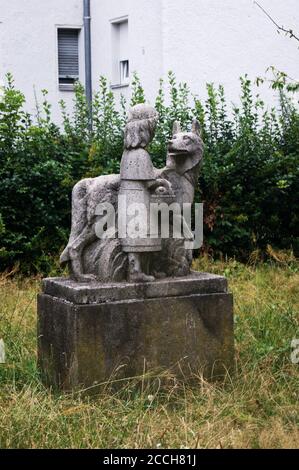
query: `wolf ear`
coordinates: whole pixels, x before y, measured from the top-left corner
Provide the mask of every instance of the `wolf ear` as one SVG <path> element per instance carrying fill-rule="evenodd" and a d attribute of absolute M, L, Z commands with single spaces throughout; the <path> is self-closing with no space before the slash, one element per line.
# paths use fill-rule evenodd
<path fill-rule="evenodd" d="M 199 122 L 197 119 L 193 119 L 192 124 L 192 132 L 200 136 L 201 136 L 201 130 Z"/>
<path fill-rule="evenodd" d="M 181 127 L 179 122 L 178 121 L 174 121 L 173 126 L 172 132 L 173 134 L 174 135 L 180 132 L 181 132 Z"/>

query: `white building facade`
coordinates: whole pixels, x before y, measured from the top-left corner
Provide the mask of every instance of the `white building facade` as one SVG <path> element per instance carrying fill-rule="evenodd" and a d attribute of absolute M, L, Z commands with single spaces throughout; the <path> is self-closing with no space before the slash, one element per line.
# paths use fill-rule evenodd
<path fill-rule="evenodd" d="M 239 99 L 239 77 L 247 73 L 252 78 L 264 75 L 267 68 L 272 65 L 295 79 L 299 79 L 299 43 L 277 32 L 275 27 L 253 0 L 90 0 L 91 15 L 91 65 L 93 90 L 97 89 L 100 75 L 106 76 L 116 96 L 120 94 L 129 95 L 132 72 L 137 72 L 144 87 L 148 101 L 153 103 L 158 87 L 159 78 L 166 76 L 171 69 L 180 81 L 186 81 L 194 94 L 204 98 L 206 81 L 224 85 L 228 99 L 237 103 Z M 71 108 L 73 97 L 73 83 L 77 78 L 85 84 L 85 51 L 83 9 L 83 0 L 0 0 L 0 80 L 8 71 L 13 74 L 16 86 L 26 95 L 26 109 L 34 115 L 37 101 L 41 101 L 41 89 L 48 89 L 48 99 L 52 105 L 54 120 L 60 121 L 59 101 L 63 99 Z M 298 0 L 260 0 L 259 2 L 279 24 L 299 32 L 299 15 Z M 266 90 L 269 105 L 275 103 L 272 91 Z"/>

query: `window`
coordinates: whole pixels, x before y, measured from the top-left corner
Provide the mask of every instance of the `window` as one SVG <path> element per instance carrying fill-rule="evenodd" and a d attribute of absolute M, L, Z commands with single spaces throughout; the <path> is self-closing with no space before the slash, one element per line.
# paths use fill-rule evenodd
<path fill-rule="evenodd" d="M 128 18 L 122 18 L 117 20 L 113 20 L 111 24 L 112 26 L 112 81 L 114 87 L 121 86 L 125 86 L 129 84 L 129 68 L 128 45 Z"/>
<path fill-rule="evenodd" d="M 121 60 L 120 63 L 120 84 L 124 84 L 129 82 L 129 61 L 127 60 Z"/>
<path fill-rule="evenodd" d="M 59 90 L 73 90 L 75 81 L 79 79 L 79 29 L 63 28 L 58 28 L 58 60 Z"/>

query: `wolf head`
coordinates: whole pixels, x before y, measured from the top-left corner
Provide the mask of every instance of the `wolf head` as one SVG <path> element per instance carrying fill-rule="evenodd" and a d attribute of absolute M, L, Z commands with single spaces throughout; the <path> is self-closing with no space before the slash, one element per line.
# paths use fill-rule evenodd
<path fill-rule="evenodd" d="M 192 123 L 192 128 L 190 132 L 182 132 L 180 126 L 179 122 L 175 121 L 173 127 L 173 135 L 168 144 L 167 167 L 176 170 L 179 174 L 183 174 L 189 170 L 199 166 L 203 156 L 203 142 L 201 138 L 199 123 L 195 118 Z"/>

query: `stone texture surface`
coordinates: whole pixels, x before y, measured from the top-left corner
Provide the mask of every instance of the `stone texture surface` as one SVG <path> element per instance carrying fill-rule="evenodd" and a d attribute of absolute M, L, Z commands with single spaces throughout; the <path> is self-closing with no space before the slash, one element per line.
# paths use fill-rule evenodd
<path fill-rule="evenodd" d="M 199 122 L 193 120 L 190 132 L 182 132 L 178 122 L 174 122 L 172 137 L 168 143 L 166 166 L 162 169 L 155 169 L 146 148 L 154 136 L 155 128 L 158 116 L 154 108 L 144 104 L 138 104 L 130 109 L 125 129 L 124 150 L 122 157 L 120 175 L 104 175 L 94 178 L 85 178 L 75 185 L 72 192 L 72 225 L 68 243 L 60 257 L 61 264 L 68 264 L 70 276 L 75 280 L 89 282 L 95 280 L 105 283 L 131 280 L 146 281 L 159 277 L 157 273 L 169 276 L 184 276 L 189 274 L 192 257 L 192 251 L 184 248 L 184 239 L 167 238 L 162 240 L 149 236 L 149 225 L 150 203 L 155 202 L 177 203 L 182 207 L 184 203 L 193 204 L 195 187 L 198 183 L 198 177 L 203 156 L 203 144 L 200 134 Z M 134 217 L 127 214 L 129 205 L 138 203 L 144 205 L 143 220 L 139 220 L 140 226 L 147 228 L 146 234 L 136 238 L 129 236 L 120 239 L 117 229 L 120 215 L 126 213 L 127 226 Z M 95 226 L 102 221 L 104 216 L 97 213 L 97 206 L 108 202 L 114 208 L 116 225 L 115 238 L 100 238 L 96 235 Z M 118 195 L 126 196 L 127 208 L 118 208 Z"/>
<path fill-rule="evenodd" d="M 44 292 L 38 296 L 38 362 L 47 383 L 65 390 L 93 387 L 97 383 L 139 376 L 145 371 L 159 372 L 166 369 L 180 379 L 187 380 L 202 370 L 207 378 L 222 376 L 227 370 L 233 367 L 234 348 L 233 343 L 233 321 L 232 296 L 228 292 L 225 278 L 204 273 L 194 274 L 184 278 L 157 281 L 142 285 L 126 284 L 102 285 L 73 283 L 73 281 L 60 279 L 45 279 L 44 284 Z"/>
<path fill-rule="evenodd" d="M 103 303 L 124 300 L 139 300 L 153 298 L 157 298 L 181 296 L 204 293 L 227 293 L 227 281 L 225 277 L 207 273 L 201 273 L 193 271 L 190 275 L 179 278 L 168 278 L 146 283 L 105 283 L 101 284 L 95 281 L 87 284 L 83 282 L 79 283 L 71 279 L 63 278 L 49 278 L 43 279 L 43 293 L 78 304 L 88 304 Z"/>

